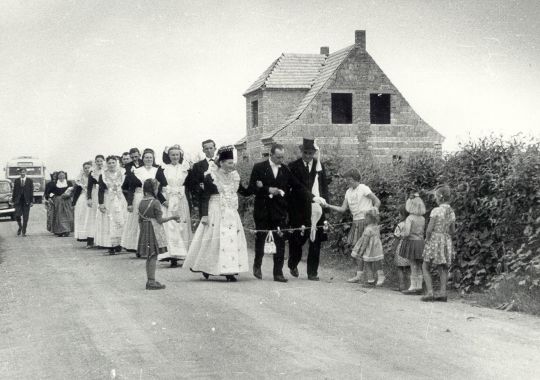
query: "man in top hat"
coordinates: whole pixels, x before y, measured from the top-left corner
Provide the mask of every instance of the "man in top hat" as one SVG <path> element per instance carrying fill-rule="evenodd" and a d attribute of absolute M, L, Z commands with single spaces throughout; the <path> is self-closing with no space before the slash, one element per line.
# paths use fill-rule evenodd
<path fill-rule="evenodd" d="M 211 162 L 215 161 L 216 145 L 214 141 L 209 139 L 202 142 L 202 150 L 205 155 L 204 159 L 193 164 L 190 174 L 185 182 L 192 195 L 193 206 L 198 206 L 199 218 L 202 219 L 203 215 L 202 205 L 204 204 L 203 198 L 204 188 L 203 184 L 205 175 L 203 174 L 208 171 L 209 166 Z"/>
<path fill-rule="evenodd" d="M 307 274 L 309 280 L 319 281 L 318 271 L 321 242 L 327 240 L 326 232 L 322 229 L 325 219 L 324 210 L 317 223 L 314 239 L 310 239 L 312 205 L 314 201 L 322 206 L 326 205 L 326 199 L 328 199 L 328 184 L 325 169 L 319 159 L 313 157 L 318 150 L 314 139 L 303 138 L 303 143 L 300 147 L 302 157 L 288 165 L 291 172 L 304 187 L 303 191 L 292 190 L 289 199 L 289 218 L 291 227 L 306 229 L 299 231 L 293 231 L 289 239 L 289 255 L 288 266 L 293 277 L 299 277 L 298 267 L 302 256 L 302 247 L 309 238 L 309 248 L 307 260 Z"/>
<path fill-rule="evenodd" d="M 15 205 L 15 210 L 16 220 L 18 224 L 18 228 L 17 235 L 26 236 L 26 232 L 28 223 L 30 208 L 33 204 L 34 189 L 32 180 L 26 177 L 26 168 L 20 168 L 19 171 L 20 177 L 14 180 L 14 189 L 13 187 L 12 199 Z M 22 222 L 20 221 L 22 216 Z"/>
<path fill-rule="evenodd" d="M 291 173 L 288 167 L 283 164 L 285 150 L 281 144 L 275 144 L 271 147 L 269 159 L 256 163 L 253 167 L 248 188 L 255 196 L 253 216 L 257 230 L 274 230 L 287 228 L 288 205 L 286 201 L 292 187 L 299 194 L 304 193 L 304 197 L 310 197 L 310 193 L 306 192 L 305 188 Z M 289 281 L 283 275 L 285 240 L 282 233 L 272 232 L 274 243 L 276 247 L 276 252 L 273 256 L 274 265 L 273 270 L 274 281 L 283 282 Z M 255 243 L 255 256 L 253 268 L 253 273 L 256 278 L 262 279 L 261 269 L 267 232 L 257 232 Z"/>

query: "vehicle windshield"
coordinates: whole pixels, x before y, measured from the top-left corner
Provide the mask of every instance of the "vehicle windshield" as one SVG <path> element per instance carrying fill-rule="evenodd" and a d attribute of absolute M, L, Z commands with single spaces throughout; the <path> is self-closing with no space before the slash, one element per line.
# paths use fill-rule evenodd
<path fill-rule="evenodd" d="M 25 167 L 27 176 L 37 176 L 42 175 L 42 168 L 40 167 Z M 19 167 L 9 167 L 8 170 L 8 175 L 11 177 L 15 176 L 19 176 Z"/>
<path fill-rule="evenodd" d="M 11 189 L 9 183 L 5 182 L 0 182 L 0 193 L 7 193 L 11 192 Z"/>

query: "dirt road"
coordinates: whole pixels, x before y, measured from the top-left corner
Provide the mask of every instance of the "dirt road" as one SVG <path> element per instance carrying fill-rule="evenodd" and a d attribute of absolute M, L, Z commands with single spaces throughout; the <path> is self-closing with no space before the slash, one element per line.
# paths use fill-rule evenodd
<path fill-rule="evenodd" d="M 317 283 L 306 281 L 305 275 L 286 284 L 271 282 L 271 262 L 264 261 L 264 281 L 255 280 L 250 274 L 241 275 L 238 283 L 227 283 L 221 280 L 207 281 L 182 269 L 170 269 L 165 265 L 158 267 L 158 279 L 168 286 L 164 291 L 145 291 L 144 260 L 136 260 L 131 253 L 111 257 L 101 251 L 85 249 L 71 238 L 57 238 L 44 231 L 44 209 L 37 204 L 32 210 L 28 237 L 15 237 L 15 222 L 0 222 L 0 379 L 154 379 L 209 378 L 412 379 L 493 379 L 500 378 L 525 379 L 540 378 L 540 319 L 530 316 L 471 307 L 458 302 L 423 304 L 415 297 L 407 297 L 386 289 L 370 290 L 343 282 L 346 274 L 323 268 L 320 273 L 322 281 Z"/>

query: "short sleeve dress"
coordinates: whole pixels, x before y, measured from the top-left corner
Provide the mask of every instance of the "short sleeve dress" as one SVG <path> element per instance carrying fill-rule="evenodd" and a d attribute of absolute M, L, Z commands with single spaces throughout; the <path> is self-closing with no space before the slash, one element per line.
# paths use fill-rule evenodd
<path fill-rule="evenodd" d="M 156 218 L 162 216 L 162 210 L 161 205 L 157 199 L 153 198 L 143 198 L 139 203 L 138 207 L 140 230 L 138 242 L 137 257 L 146 257 L 163 253 L 167 251 L 167 244 L 164 227 L 157 222 Z"/>
<path fill-rule="evenodd" d="M 432 210 L 430 217 L 433 221 L 433 229 L 430 238 L 426 241 L 423 256 L 424 261 L 428 261 L 435 265 L 450 265 L 455 254 L 451 237 L 449 233 L 451 227 L 455 222 L 455 214 L 451 207 L 447 204 L 443 204 Z"/>
<path fill-rule="evenodd" d="M 375 225 L 367 225 L 361 237 L 358 241 L 354 247 L 352 251 L 351 256 L 355 258 L 362 258 L 366 262 L 373 262 L 383 260 L 384 256 L 383 252 L 382 243 L 380 237 L 380 231 L 379 226 Z"/>

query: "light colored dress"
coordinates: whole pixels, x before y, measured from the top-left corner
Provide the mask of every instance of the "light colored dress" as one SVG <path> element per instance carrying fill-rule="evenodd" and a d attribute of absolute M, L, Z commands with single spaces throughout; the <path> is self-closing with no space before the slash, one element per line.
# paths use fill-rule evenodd
<path fill-rule="evenodd" d="M 80 240 L 86 240 L 88 237 L 87 225 L 90 212 L 91 209 L 87 206 L 87 196 L 88 176 L 82 174 L 76 181 L 77 186 L 81 187 L 81 192 L 78 198 L 75 206 L 74 215 L 74 235 L 75 239 Z"/>
<path fill-rule="evenodd" d="M 380 237 L 380 231 L 379 226 L 372 224 L 366 226 L 362 235 L 354 247 L 351 256 L 355 258 L 360 257 L 366 262 L 373 262 L 383 260 L 384 256 L 383 252 L 382 243 Z"/>
<path fill-rule="evenodd" d="M 132 205 L 134 211 L 128 214 L 122 235 L 121 242 L 121 246 L 128 250 L 136 250 L 138 246 L 139 234 L 139 217 L 138 213 L 139 205 L 143 197 L 142 187 L 137 187 L 134 191 L 133 201 Z M 143 185 L 146 179 L 155 178 L 159 167 L 152 167 L 148 169 L 143 166 L 136 168 L 132 168 L 133 173 Z"/>
<path fill-rule="evenodd" d="M 126 217 L 127 204 L 121 188 L 123 181 L 123 175 L 122 171 L 118 170 L 112 173 L 107 170 L 100 176 L 99 190 L 101 194 L 98 196 L 101 204 L 105 205 L 106 211 L 104 212 L 98 211 L 96 223 L 96 235 L 95 244 L 102 247 L 109 248 L 117 247 L 121 245 L 121 239 Z"/>
<path fill-rule="evenodd" d="M 209 200 L 208 213 L 208 225 L 200 224 L 195 234 L 183 267 L 188 268 L 195 272 L 203 272 L 213 275 L 235 275 L 249 270 L 246 238 L 240 217 L 238 213 L 238 192 L 240 181 L 240 177 L 237 171 L 226 173 L 222 169 L 211 171 L 211 176 L 219 194 L 212 195 Z"/>
<path fill-rule="evenodd" d="M 182 164 L 172 165 L 173 164 L 165 165 L 164 170 L 164 174 L 167 181 L 167 186 L 163 188 L 163 192 L 169 207 L 162 207 L 163 211 L 163 218 L 180 215 L 180 223 L 166 223 L 164 227 L 167 239 L 167 252 L 159 255 L 157 260 L 180 259 L 184 259 L 187 255 L 193 235 L 191 228 L 191 220 L 188 200 L 186 196 L 184 182 L 189 173 L 189 165 L 185 160 Z"/>
<path fill-rule="evenodd" d="M 456 219 L 455 214 L 451 207 L 447 204 L 441 204 L 441 205 L 433 209 L 429 217 L 433 220 L 433 227 L 430 238 L 426 241 L 423 255 L 423 259 L 430 262 L 435 265 L 450 265 L 455 254 L 451 237 L 449 233 Z"/>
<path fill-rule="evenodd" d="M 347 242 L 350 246 L 354 246 L 361 237 L 365 228 L 365 213 L 373 207 L 373 203 L 371 199 L 366 196 L 372 193 L 371 189 L 367 186 L 363 184 L 359 184 L 356 188 L 348 188 L 345 194 L 344 201 L 344 206 L 351 211 L 353 222 L 347 238 Z"/>

